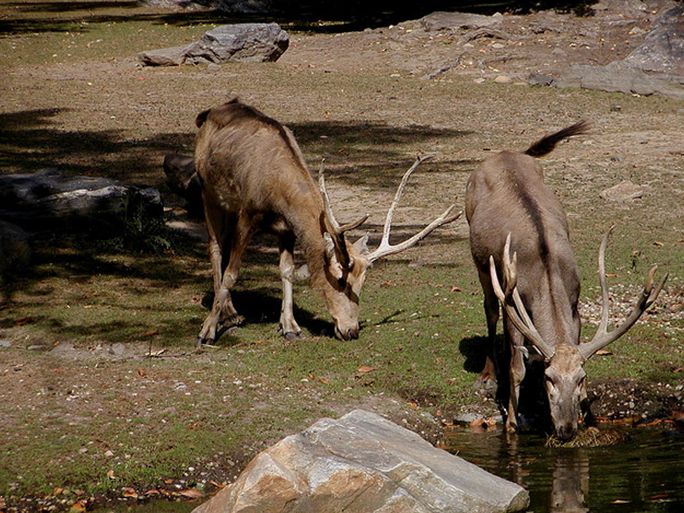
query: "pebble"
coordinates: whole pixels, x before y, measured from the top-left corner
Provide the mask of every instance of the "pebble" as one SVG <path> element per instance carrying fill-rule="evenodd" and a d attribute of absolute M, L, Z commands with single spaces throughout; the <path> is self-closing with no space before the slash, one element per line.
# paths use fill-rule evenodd
<path fill-rule="evenodd" d="M 0 340 L 0 348 L 8 348 L 12 346 L 12 345 L 11 341 L 7 340 Z"/>
<path fill-rule="evenodd" d="M 511 77 L 510 77 L 506 75 L 498 75 L 494 80 L 494 82 L 504 84 L 509 83 L 512 81 Z"/>

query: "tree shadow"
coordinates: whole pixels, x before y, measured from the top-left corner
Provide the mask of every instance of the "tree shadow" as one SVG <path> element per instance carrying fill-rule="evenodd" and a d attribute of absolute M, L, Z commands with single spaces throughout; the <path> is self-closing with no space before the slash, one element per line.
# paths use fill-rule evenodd
<path fill-rule="evenodd" d="M 489 352 L 489 346 L 490 344 L 488 336 L 474 336 L 463 338 L 459 343 L 459 351 L 465 357 L 463 367 L 466 372 L 473 373 L 481 373 L 484 367 L 486 357 Z M 503 335 L 498 335 L 499 343 L 503 342 Z"/>

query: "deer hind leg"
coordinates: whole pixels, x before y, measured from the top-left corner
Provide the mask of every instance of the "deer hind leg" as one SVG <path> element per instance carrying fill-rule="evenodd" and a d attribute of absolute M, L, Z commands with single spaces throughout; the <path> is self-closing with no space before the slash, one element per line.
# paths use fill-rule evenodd
<path fill-rule="evenodd" d="M 524 337 L 508 320 L 504 314 L 504 329 L 506 338 L 510 348 L 510 364 L 509 368 L 510 384 L 509 399 L 506 422 L 506 429 L 510 432 L 515 432 L 518 428 L 518 418 L 517 420 L 520 389 L 521 385 L 526 373 L 523 348 L 524 344 Z"/>
<path fill-rule="evenodd" d="M 215 340 L 219 322 L 230 320 L 234 324 L 239 324 L 244 321 L 234 308 L 230 294 L 230 289 L 236 281 L 241 261 L 241 257 L 248 242 L 251 234 L 251 226 L 246 216 L 241 214 L 231 231 L 229 255 L 227 267 L 223 271 L 221 245 L 224 233 L 217 229 L 219 224 L 216 217 L 212 218 L 209 214 L 209 208 L 207 208 L 207 224 L 209 235 L 209 250 L 214 276 L 214 285 L 215 291 L 212 309 L 204 322 L 198 337 L 198 346 L 205 342 Z"/>
<path fill-rule="evenodd" d="M 293 308 L 293 285 L 295 272 L 294 257 L 294 248 L 295 238 L 292 232 L 281 234 L 279 240 L 280 259 L 279 264 L 283 290 L 283 296 L 279 327 L 279 331 L 286 339 L 291 340 L 300 336 L 301 330 L 294 317 Z"/>

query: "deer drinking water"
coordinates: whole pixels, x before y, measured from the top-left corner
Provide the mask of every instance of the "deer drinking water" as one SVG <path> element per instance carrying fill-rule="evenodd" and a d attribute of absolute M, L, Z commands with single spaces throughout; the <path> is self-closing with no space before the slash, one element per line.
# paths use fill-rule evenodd
<path fill-rule="evenodd" d="M 610 231 L 603 238 L 599 252 L 599 276 L 602 292 L 602 314 L 598 330 L 591 342 L 580 343 L 580 319 L 578 311 L 580 284 L 576 262 L 569 240 L 569 231 L 564 209 L 551 189 L 545 185 L 542 168 L 536 159 L 552 151 L 558 142 L 568 137 L 587 132 L 587 123 L 581 122 L 538 140 L 524 153 L 504 151 L 488 158 L 469 177 L 466 190 L 466 216 L 469 224 L 471 250 L 485 297 L 484 302 L 489 341 L 495 357 L 494 366 L 488 357 L 486 372 L 495 368 L 499 384 L 508 375 L 510 390 L 507 407 L 506 426 L 509 431 L 516 431 L 520 386 L 526 374 L 525 358 L 534 356 L 525 346 L 525 341 L 542 357 L 544 366 L 544 386 L 548 400 L 551 420 L 558 439 L 568 440 L 575 436 L 581 412 L 586 399 L 584 362 L 599 350 L 625 334 L 658 296 L 667 276 L 654 289 L 653 282 L 656 266 L 650 270 L 639 300 L 625 321 L 613 331 L 608 332 L 608 292 L 605 274 L 605 251 Z M 503 305 L 504 343 L 507 347 L 496 348 L 496 326 L 499 315 L 499 302 Z M 509 361 L 503 361 L 503 353 L 509 353 Z"/>
<path fill-rule="evenodd" d="M 237 278 L 242 256 L 252 234 L 258 230 L 270 231 L 279 238 L 280 270 L 283 292 L 279 331 L 287 338 L 299 336 L 300 329 L 293 315 L 294 248 L 296 240 L 301 245 L 307 264 L 312 286 L 321 293 L 335 324 L 335 336 L 344 340 L 359 338 L 359 298 L 368 267 L 376 260 L 402 251 L 416 244 L 438 227 L 456 220 L 462 213 L 454 213 L 456 205 L 452 205 L 422 230 L 402 243 L 391 245 L 389 239 L 393 213 L 409 177 L 423 159 L 419 157 L 403 177 L 387 215 L 379 247 L 372 251 L 367 248 L 367 234 L 351 244 L 344 234 L 364 223 L 368 215 L 348 224 L 339 225 L 333 213 L 321 168 L 318 188 L 312 177 L 294 137 L 288 128 L 235 99 L 227 103 L 199 114 L 196 121 L 199 131 L 196 141 L 195 166 L 202 185 L 202 193 L 209 240 L 209 253 L 212 266 L 215 297 L 211 311 L 204 322 L 198 338 L 198 344 L 213 341 L 220 324 L 236 324 L 242 321 L 231 300 L 230 291 Z"/>

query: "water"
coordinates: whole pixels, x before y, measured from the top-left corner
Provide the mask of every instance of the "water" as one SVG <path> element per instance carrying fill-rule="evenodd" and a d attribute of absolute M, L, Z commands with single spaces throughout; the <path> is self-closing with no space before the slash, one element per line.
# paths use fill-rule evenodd
<path fill-rule="evenodd" d="M 684 513 L 684 432 L 643 429 L 630 429 L 630 439 L 626 442 L 608 447 L 576 449 L 562 448 L 553 449 L 543 447 L 544 440 L 537 436 L 527 435 L 508 437 L 500 431 L 477 433 L 464 429 L 455 429 L 449 432 L 446 439 L 447 449 L 497 475 L 518 483 L 529 490 L 531 502 L 529 510 L 538 513 L 637 513 Z"/>

